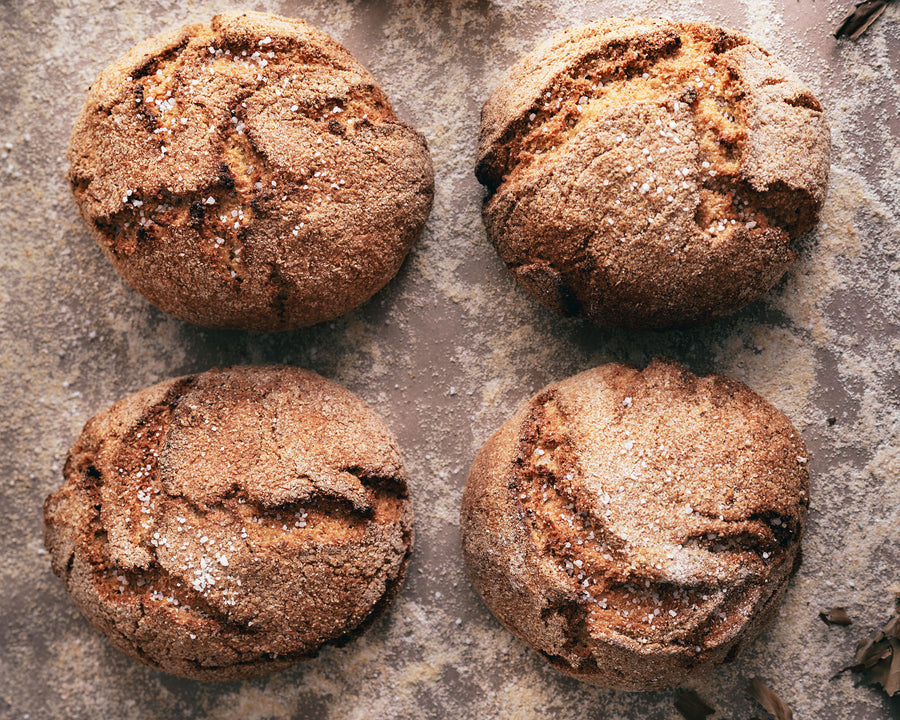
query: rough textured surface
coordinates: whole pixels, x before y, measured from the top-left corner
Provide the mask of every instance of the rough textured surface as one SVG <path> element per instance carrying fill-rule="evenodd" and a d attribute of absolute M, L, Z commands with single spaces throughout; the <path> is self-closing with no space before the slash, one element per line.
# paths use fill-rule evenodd
<path fill-rule="evenodd" d="M 68 175 L 79 209 L 111 263 L 135 289 L 162 310 L 205 327 L 277 330 L 301 327 L 332 319 L 365 302 L 395 275 L 427 219 L 433 196 L 433 170 L 424 137 L 399 120 L 372 76 L 339 43 L 300 20 L 233 10 L 213 17 L 209 25 L 189 25 L 158 35 L 135 47 L 101 73 L 91 88 L 71 138 Z"/>
<path fill-rule="evenodd" d="M 165 672 L 200 680 L 233 680 L 263 675 L 315 654 L 324 643 L 340 641 L 358 632 L 392 599 L 405 573 L 412 546 L 412 510 L 399 448 L 382 422 L 355 395 L 313 373 L 289 367 L 238 367 L 174 379 L 131 395 L 90 420 L 66 460 L 64 485 L 45 502 L 45 541 L 55 573 L 61 577 L 80 612 L 120 650 Z"/>
<path fill-rule="evenodd" d="M 773 615 L 798 560 L 809 500 L 806 447 L 786 417 L 745 386 L 721 376 L 698 378 L 676 363 L 655 360 L 644 372 L 619 364 L 604 365 L 542 389 L 493 435 L 476 457 L 462 498 L 461 527 L 465 563 L 474 585 L 498 620 L 562 671 L 592 684 L 629 690 L 657 689 L 683 683 L 690 675 L 735 657 L 740 647 L 754 638 Z"/>
<path fill-rule="evenodd" d="M 483 215 L 490 238 L 520 286 L 557 313 L 581 315 L 602 326 L 657 328 L 704 323 L 739 309 L 772 287 L 796 257 L 790 243 L 813 229 L 825 197 L 830 153 L 830 133 L 819 100 L 791 72 L 743 34 L 707 24 L 648 19 L 610 19 L 559 32 L 517 63 L 484 105 L 477 166 L 478 179 L 489 189 Z"/>
<path fill-rule="evenodd" d="M 67 143 L 89 86 L 117 56 L 164 28 L 204 22 L 224 8 L 221 0 L 67 0 L 0 3 L 0 183 L 4 200 L 0 205 L 0 356 L 4 393 L 0 435 L 0 717 L 35 720 L 115 718 L 218 720 L 679 720 L 672 690 L 637 693 L 598 688 L 561 674 L 496 620 L 466 579 L 458 530 L 461 493 L 476 452 L 528 397 L 552 382 L 611 361 L 643 367 L 655 356 L 672 357 L 699 374 L 720 373 L 743 382 L 788 415 L 810 449 L 811 500 L 803 560 L 771 624 L 738 658 L 686 683 L 718 711 L 714 719 L 751 720 L 766 715 L 743 690 L 758 676 L 806 720 L 870 720 L 898 715 L 897 703 L 846 674 L 830 679 L 894 609 L 888 590 L 900 565 L 900 255 L 900 3 L 893 3 L 859 42 L 836 41 L 831 34 L 854 0 L 364 0 L 255 0 L 254 8 L 303 19 L 343 43 L 378 80 L 401 119 L 426 134 L 436 173 L 434 209 L 397 277 L 369 302 L 334 321 L 280 334 L 206 330 L 163 314 L 134 292 L 112 268 L 80 217 L 65 176 Z M 115 650 L 76 610 L 43 551 L 41 504 L 61 483 L 65 456 L 97 409 L 162 380 L 225 365 L 283 363 L 308 368 L 339 383 L 377 409 L 401 446 L 415 512 L 416 541 L 406 580 L 389 610 L 356 640 L 262 678 L 236 683 L 200 683 L 159 672 Z M 739 28 L 794 69 L 825 106 L 832 133 L 832 172 L 819 226 L 796 243 L 797 261 L 776 286 L 748 307 L 711 325 L 663 332 L 626 332 L 554 315 L 517 287 L 485 235 L 481 215 L 483 190 L 474 175 L 481 108 L 510 66 L 553 33 L 603 17 L 641 14 Z M 817 612 L 837 605 L 847 607 L 853 626 L 826 627 Z"/>

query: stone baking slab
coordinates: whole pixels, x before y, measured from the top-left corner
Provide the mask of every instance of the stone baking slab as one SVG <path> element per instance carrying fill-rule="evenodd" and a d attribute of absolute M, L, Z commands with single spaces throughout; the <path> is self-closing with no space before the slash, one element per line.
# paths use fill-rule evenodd
<path fill-rule="evenodd" d="M 719 372 L 743 381 L 787 414 L 809 445 L 812 503 L 802 563 L 773 624 L 731 663 L 690 685 L 723 718 L 747 720 L 767 714 L 746 692 L 753 677 L 762 680 L 792 708 L 796 719 L 849 720 L 900 717 L 900 701 L 840 670 L 853 662 L 855 647 L 890 619 L 900 551 L 900 2 L 890 2 L 881 17 L 855 42 L 831 36 L 853 0 L 642 1 L 338 0 L 246 2 L 248 8 L 301 17 L 344 43 L 377 78 L 400 116 L 426 134 L 436 173 L 435 205 L 423 234 L 395 280 L 365 305 L 332 323 L 274 335 L 204 330 L 164 315 L 131 290 L 109 265 L 79 217 L 65 179 L 68 136 L 90 84 L 103 67 L 146 36 L 186 22 L 205 21 L 227 3 L 156 0 L 6 0 L 0 4 L 0 298 L 0 354 L 3 376 L 0 429 L 0 718 L 276 719 L 449 718 L 679 719 L 674 691 L 623 693 L 589 687 L 557 674 L 491 617 L 466 580 L 459 547 L 458 508 L 469 465 L 481 444 L 531 393 L 551 382 L 610 360 L 645 366 L 655 356 L 672 357 L 698 373 Z M 80 617 L 50 567 L 42 542 L 42 500 L 61 484 L 64 456 L 88 418 L 120 397 L 172 376 L 238 363 L 285 363 L 307 367 L 349 388 L 375 408 L 401 443 L 416 511 L 416 547 L 408 578 L 392 608 L 364 636 L 275 675 L 242 683 L 203 684 L 160 674 L 119 654 Z M 473 173 L 481 106 L 510 64 L 558 29 L 611 15 L 710 21 L 736 27 L 772 50 L 810 86 L 827 108 L 833 144 L 830 186 L 819 229 L 798 243 L 799 260 L 769 293 L 737 314 L 704 328 L 658 332 L 609 331 L 552 315 L 517 288 L 486 238 L 480 215 L 483 192 Z M 846 607 L 853 625 L 826 625 L 817 614 L 836 606 Z"/>

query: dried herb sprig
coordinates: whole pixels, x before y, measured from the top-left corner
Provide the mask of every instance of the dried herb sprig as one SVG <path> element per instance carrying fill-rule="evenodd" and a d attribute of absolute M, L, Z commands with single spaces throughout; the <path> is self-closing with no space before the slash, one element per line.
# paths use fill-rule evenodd
<path fill-rule="evenodd" d="M 793 714 L 791 710 L 777 694 L 758 678 L 754 678 L 748 687 L 748 691 L 753 698 L 768 712 L 778 720 L 793 720 Z"/>
<path fill-rule="evenodd" d="M 851 40 L 856 40 L 871 26 L 884 11 L 886 7 L 892 0 L 867 0 L 856 5 L 853 11 L 846 16 L 834 34 L 835 38 L 847 37 Z"/>
<path fill-rule="evenodd" d="M 840 672 L 850 671 L 861 674 L 865 682 L 872 684 L 879 684 L 890 697 L 900 692 L 900 597 L 896 597 L 893 617 L 872 637 L 858 645 L 855 657 L 856 663 L 841 670 Z"/>

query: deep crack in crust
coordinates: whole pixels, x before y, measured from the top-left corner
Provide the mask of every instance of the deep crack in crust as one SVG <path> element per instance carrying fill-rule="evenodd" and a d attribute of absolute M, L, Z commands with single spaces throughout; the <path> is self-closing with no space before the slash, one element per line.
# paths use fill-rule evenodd
<path fill-rule="evenodd" d="M 288 367 L 257 368 L 239 367 L 166 381 L 125 399 L 90 420 L 66 461 L 64 486 L 46 499 L 45 540 L 55 573 L 63 579 L 77 607 L 116 647 L 139 660 L 170 673 L 201 680 L 231 680 L 263 675 L 315 654 L 324 643 L 341 643 L 363 630 L 388 605 L 404 578 L 413 542 L 412 511 L 397 443 L 373 412 L 348 391 L 310 372 Z"/>
<path fill-rule="evenodd" d="M 158 307 L 183 319 L 209 327 L 279 330 L 309 325 L 337 317 L 369 299 L 394 276 L 425 223 L 433 199 L 433 170 L 423 135 L 398 120 L 375 80 L 339 43 L 299 20 L 254 13 L 227 12 L 213 17 L 209 27 L 193 24 L 146 40 L 103 71 L 91 89 L 71 138 L 69 178 L 79 209 L 105 254 L 131 286 Z"/>
<path fill-rule="evenodd" d="M 519 284 L 544 305 L 561 314 L 581 315 L 600 325 L 640 328 L 679 326 L 707 322 L 732 312 L 768 291 L 796 257 L 790 242 L 814 228 L 826 191 L 830 151 L 830 134 L 820 103 L 794 75 L 743 34 L 709 25 L 641 19 L 609 19 L 559 33 L 517 63 L 484 106 L 476 175 L 489 191 L 483 212 L 488 235 Z"/>
<path fill-rule="evenodd" d="M 560 670 L 592 684 L 630 690 L 654 689 L 679 684 L 691 673 L 731 659 L 771 618 L 797 564 L 808 507 L 807 459 L 804 444 L 786 417 L 742 384 L 717 376 L 698 378 L 675 363 L 657 360 L 642 372 L 622 365 L 605 365 L 550 386 L 533 398 L 485 444 L 475 459 L 464 494 L 461 518 L 464 558 L 473 583 L 496 618 Z"/>

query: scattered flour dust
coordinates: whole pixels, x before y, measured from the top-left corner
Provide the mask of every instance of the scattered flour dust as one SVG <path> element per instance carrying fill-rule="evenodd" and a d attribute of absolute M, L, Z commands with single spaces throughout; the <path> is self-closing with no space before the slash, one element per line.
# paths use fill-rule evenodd
<path fill-rule="evenodd" d="M 37 0 L 3 8 L 0 102 L 0 184 L 4 192 L 0 223 L 4 246 L 0 358 L 4 375 L 0 488 L 3 545 L 0 674 L 7 682 L 1 703 L 10 717 L 255 719 L 472 718 L 667 720 L 676 717 L 672 692 L 616 694 L 560 676 L 491 617 L 467 582 L 459 551 L 457 504 L 475 450 L 526 398 L 548 383 L 610 360 L 644 365 L 655 356 L 669 356 L 700 372 L 721 372 L 746 382 L 791 417 L 810 449 L 812 505 L 803 563 L 770 627 L 731 664 L 690 684 L 722 717 L 747 720 L 762 713 L 743 693 L 750 678 L 761 677 L 790 704 L 797 719 L 860 720 L 892 714 L 881 692 L 832 674 L 851 659 L 856 643 L 889 616 L 900 538 L 895 510 L 900 504 L 900 130 L 899 3 L 893 3 L 859 42 L 835 41 L 830 34 L 851 0 L 673 1 L 409 0 L 262 0 L 252 8 L 302 17 L 342 41 L 378 79 L 401 118 L 425 133 L 435 165 L 437 198 L 428 226 L 399 276 L 369 304 L 336 321 L 302 331 L 272 335 L 207 331 L 182 324 L 149 307 L 115 275 L 79 219 L 64 178 L 67 138 L 88 86 L 105 65 L 136 42 L 167 27 L 206 19 L 222 6 L 210 0 L 131 3 Z M 406 584 L 388 611 L 362 636 L 274 676 L 238 684 L 200 684 L 163 675 L 121 656 L 77 614 L 41 552 L 40 506 L 59 484 L 65 454 L 89 416 L 118 398 L 170 376 L 231 364 L 279 362 L 305 366 L 341 383 L 373 404 L 401 442 L 416 510 L 416 547 Z M 610 15 L 709 20 L 744 30 L 785 59 L 818 92 L 832 124 L 832 173 L 820 227 L 798 244 L 798 262 L 764 299 L 710 327 L 659 333 L 610 332 L 552 316 L 517 289 L 485 237 L 479 211 L 483 195 L 473 173 L 481 105 L 512 63 L 558 29 Z M 843 604 L 855 622 L 849 628 L 827 627 L 816 613 Z"/>

